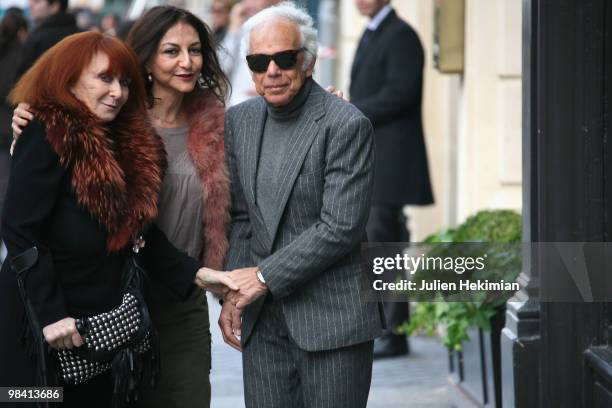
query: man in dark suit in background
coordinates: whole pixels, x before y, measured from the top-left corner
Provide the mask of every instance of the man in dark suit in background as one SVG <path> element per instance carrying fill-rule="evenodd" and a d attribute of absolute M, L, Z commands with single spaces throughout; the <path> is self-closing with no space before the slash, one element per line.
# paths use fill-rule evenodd
<path fill-rule="evenodd" d="M 398 17 L 390 4 L 390 0 L 354 0 L 361 14 L 371 18 L 356 51 L 351 73 L 350 97 L 353 104 L 360 109 L 373 124 L 377 151 L 375 169 L 374 191 L 367 229 L 368 239 L 374 242 L 410 242 L 410 236 L 403 210 L 404 204 L 425 205 L 433 203 L 421 117 L 421 110 L 424 54 L 418 35 L 407 23 Z M 392 330 L 409 318 L 408 303 L 386 302 L 387 329 L 384 335 L 375 341 L 374 357 L 394 356 L 408 353 L 408 344 L 404 335 L 395 335 Z M 395 281 L 396 277 L 388 276 L 389 281 Z"/>
<path fill-rule="evenodd" d="M 43 53 L 65 37 L 80 31 L 76 24 L 76 20 L 74 16 L 66 12 L 68 5 L 68 0 L 29 0 L 29 6 L 31 17 L 36 26 L 32 32 L 28 36 L 24 45 L 20 64 L 17 73 L 17 78 L 21 77 L 35 62 Z"/>

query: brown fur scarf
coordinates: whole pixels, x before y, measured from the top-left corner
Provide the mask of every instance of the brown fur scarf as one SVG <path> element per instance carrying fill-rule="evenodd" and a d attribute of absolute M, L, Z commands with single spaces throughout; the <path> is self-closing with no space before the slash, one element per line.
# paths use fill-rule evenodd
<path fill-rule="evenodd" d="M 208 90 L 198 90 L 187 100 L 187 110 L 189 126 L 189 133 L 187 145 L 188 152 L 192 161 L 198 172 L 203 192 L 203 224 L 204 252 L 202 256 L 203 265 L 218 270 L 223 269 L 224 259 L 228 249 L 228 232 L 230 220 L 230 199 L 229 180 L 224 151 L 224 120 L 225 110 L 223 104 Z"/>
<path fill-rule="evenodd" d="M 67 168 L 72 168 L 72 184 L 78 202 L 108 230 L 107 247 L 108 251 L 117 251 L 125 247 L 142 228 L 157 217 L 157 203 L 162 179 L 166 166 L 166 155 L 163 143 L 149 123 L 146 115 L 129 115 L 122 112 L 110 126 L 104 126 L 90 113 L 68 111 L 63 107 L 51 104 L 34 107 L 35 115 L 45 123 L 49 142 L 59 157 L 62 165 Z"/>

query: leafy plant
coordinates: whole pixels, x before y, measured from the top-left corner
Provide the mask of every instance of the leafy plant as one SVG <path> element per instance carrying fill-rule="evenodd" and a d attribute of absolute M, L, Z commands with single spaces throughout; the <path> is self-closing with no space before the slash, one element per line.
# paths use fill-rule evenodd
<path fill-rule="evenodd" d="M 509 296 L 484 296 L 476 301 L 471 302 L 455 301 L 446 301 L 446 293 L 438 291 L 429 295 L 435 301 L 425 302 L 418 302 L 409 322 L 401 326 L 401 331 L 409 333 L 422 332 L 430 336 L 440 334 L 444 345 L 450 349 L 462 350 L 462 342 L 469 340 L 468 331 L 471 327 L 477 327 L 490 332 L 490 320 L 505 304 Z M 430 236 L 424 242 L 433 244 L 471 242 L 508 243 L 521 243 L 521 216 L 515 212 L 507 210 L 495 210 L 493 211 L 482 211 L 469 218 L 456 229 L 449 229 Z M 506 279 L 511 280 L 518 275 L 521 265 L 520 251 L 512 249 L 494 251 L 487 264 L 487 270 L 481 278 L 486 278 L 487 273 L 493 273 Z M 427 256 L 459 256 L 470 250 L 463 247 L 448 245 L 434 245 Z M 435 279 L 439 277 L 429 271 L 419 271 L 414 277 L 414 281 Z"/>

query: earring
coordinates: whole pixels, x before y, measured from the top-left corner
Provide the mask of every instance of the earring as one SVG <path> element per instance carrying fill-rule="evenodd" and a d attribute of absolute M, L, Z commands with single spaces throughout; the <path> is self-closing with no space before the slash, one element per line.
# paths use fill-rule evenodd
<path fill-rule="evenodd" d="M 149 83 L 152 83 L 153 81 L 152 74 L 150 73 L 149 72 L 147 78 Z"/>
<path fill-rule="evenodd" d="M 206 83 L 203 77 L 202 73 L 201 72 L 198 79 L 198 83 L 201 87 L 205 87 L 206 85 Z"/>

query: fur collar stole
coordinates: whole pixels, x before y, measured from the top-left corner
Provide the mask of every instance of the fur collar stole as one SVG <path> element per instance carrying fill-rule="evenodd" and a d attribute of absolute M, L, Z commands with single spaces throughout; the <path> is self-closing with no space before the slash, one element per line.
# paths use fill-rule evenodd
<path fill-rule="evenodd" d="M 224 125 L 225 107 L 209 90 L 197 89 L 186 102 L 186 106 L 189 128 L 187 150 L 200 178 L 203 195 L 203 226 L 204 252 L 201 257 L 205 266 L 219 270 L 223 268 L 225 255 L 228 249 L 228 236 L 230 220 L 230 183 L 225 159 L 224 142 Z"/>
<path fill-rule="evenodd" d="M 149 123 L 146 115 L 129 115 L 123 112 L 108 126 L 101 124 L 93 114 L 68 110 L 56 104 L 45 104 L 34 108 L 35 116 L 42 120 L 45 125 L 49 142 L 59 157 L 63 167 L 73 169 L 71 182 L 78 202 L 108 231 L 107 246 L 108 251 L 117 251 L 125 247 L 145 226 L 157 217 L 157 203 L 164 171 L 166 167 L 166 155 L 163 142 Z"/>

